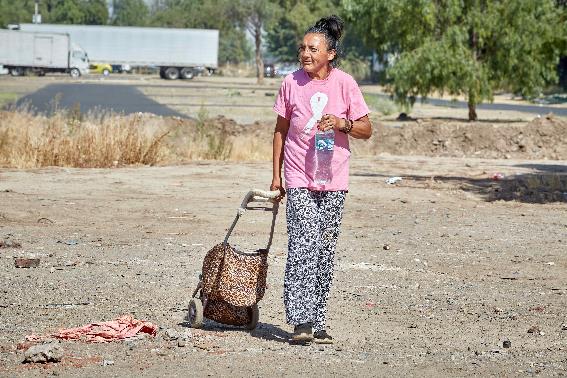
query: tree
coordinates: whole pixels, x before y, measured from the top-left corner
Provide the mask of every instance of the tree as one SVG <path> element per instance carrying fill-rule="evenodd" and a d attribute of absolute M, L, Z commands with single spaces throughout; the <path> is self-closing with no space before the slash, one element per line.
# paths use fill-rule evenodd
<path fill-rule="evenodd" d="M 262 48 L 263 32 L 267 29 L 276 21 L 279 9 L 277 5 L 273 2 L 268 0 L 241 0 L 234 3 L 234 13 L 239 18 L 241 25 L 243 25 L 253 37 L 255 50 L 255 58 L 257 74 L 257 80 L 258 84 L 263 84 L 264 78 L 264 66 L 262 54 Z"/>
<path fill-rule="evenodd" d="M 32 22 L 32 16 L 34 12 L 35 2 L 34 0 L 0 0 L 0 27 L 6 27 L 10 24 L 27 23 Z M 46 13 L 46 5 L 40 3 L 40 9 L 42 14 Z"/>
<path fill-rule="evenodd" d="M 272 55 L 283 61 L 289 62 L 297 60 L 297 51 L 299 42 L 301 41 L 306 30 L 320 18 L 337 12 L 338 6 L 335 1 L 327 0 L 316 0 L 312 1 L 300 0 L 279 0 L 277 4 L 282 10 L 281 16 L 268 28 L 266 37 L 268 49 Z"/>
<path fill-rule="evenodd" d="M 84 15 L 82 23 L 89 25 L 104 25 L 108 23 L 109 15 L 106 0 L 82 0 L 82 7 Z"/>
<path fill-rule="evenodd" d="M 142 0 L 113 0 L 113 15 L 112 24 L 120 26 L 144 26 L 148 23 L 149 13 L 148 5 Z"/>
<path fill-rule="evenodd" d="M 469 110 L 469 120 L 477 120 L 476 105 L 486 100 L 492 101 L 494 90 L 508 89 L 527 98 L 537 96 L 545 85 L 557 80 L 556 68 L 561 52 L 566 50 L 567 28 L 564 9 L 558 8 L 555 0 L 343 0 L 343 5 L 352 23 L 358 27 L 365 42 L 376 50 L 384 60 L 388 54 L 396 56 L 395 61 L 386 74 L 391 81 L 390 90 L 398 102 L 412 106 L 417 96 L 425 98 L 432 92 L 448 93 L 454 96 L 463 95 L 467 98 Z"/>
<path fill-rule="evenodd" d="M 85 18 L 85 14 L 80 0 L 48 0 L 47 3 L 48 14 L 45 21 L 56 24 L 80 24 L 84 22 Z"/>

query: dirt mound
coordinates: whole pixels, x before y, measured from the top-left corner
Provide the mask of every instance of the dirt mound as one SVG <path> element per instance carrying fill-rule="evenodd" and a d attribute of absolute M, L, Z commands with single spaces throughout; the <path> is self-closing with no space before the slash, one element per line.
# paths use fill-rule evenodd
<path fill-rule="evenodd" d="M 420 120 L 394 125 L 387 125 L 378 127 L 371 141 L 370 152 L 380 153 L 385 152 L 397 155 L 414 155 L 460 157 L 500 158 L 541 159 L 551 159 L 558 160 L 567 159 L 567 120 L 550 116 L 539 118 L 527 123 L 497 123 L 475 122 L 460 122 L 444 120 Z"/>
<path fill-rule="evenodd" d="M 382 153 L 388 153 L 394 155 L 409 155 L 455 157 L 496 158 L 533 159 L 567 160 L 567 119 L 548 116 L 528 122 L 468 122 L 452 120 L 412 120 L 401 122 L 388 121 L 375 123 L 375 130 L 370 141 L 352 140 L 351 145 L 354 153 L 360 155 L 376 155 Z M 258 145 L 271 146 L 274 127 L 274 123 L 258 122 L 246 125 L 239 124 L 231 119 L 220 116 L 205 121 L 201 127 L 216 135 L 223 135 L 231 140 L 240 137 L 253 141 Z M 185 120 L 181 122 L 191 131 L 199 128 L 199 122 Z M 271 152 L 266 155 L 265 159 L 271 159 Z"/>

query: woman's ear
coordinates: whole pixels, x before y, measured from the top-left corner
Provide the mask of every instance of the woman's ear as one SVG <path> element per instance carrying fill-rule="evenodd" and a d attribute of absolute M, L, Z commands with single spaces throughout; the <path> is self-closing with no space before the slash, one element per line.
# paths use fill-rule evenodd
<path fill-rule="evenodd" d="M 336 50 L 332 49 L 334 50 L 329 50 L 328 53 L 328 60 L 329 62 L 333 60 L 336 56 Z"/>

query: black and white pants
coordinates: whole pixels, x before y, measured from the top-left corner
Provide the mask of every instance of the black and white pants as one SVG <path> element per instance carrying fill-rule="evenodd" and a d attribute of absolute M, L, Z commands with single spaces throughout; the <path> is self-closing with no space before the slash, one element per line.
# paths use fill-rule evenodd
<path fill-rule="evenodd" d="M 339 232 L 346 195 L 346 191 L 333 191 L 325 192 L 311 191 L 305 188 L 289 188 L 287 192 L 287 203 L 286 208 L 288 239 L 288 254 L 284 282 L 284 302 L 288 324 L 295 325 L 307 323 L 312 323 L 314 331 L 324 330 L 326 326 L 326 308 L 333 277 L 335 249 Z"/>

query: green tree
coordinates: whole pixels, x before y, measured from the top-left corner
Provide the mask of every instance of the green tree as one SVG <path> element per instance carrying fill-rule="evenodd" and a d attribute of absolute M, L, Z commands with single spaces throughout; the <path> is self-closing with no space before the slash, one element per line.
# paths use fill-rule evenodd
<path fill-rule="evenodd" d="M 32 23 L 32 16 L 35 10 L 35 0 L 0 0 L 0 27 L 5 28 L 10 24 L 27 23 Z M 40 1 L 39 6 L 39 12 L 44 16 L 48 13 L 46 4 Z"/>
<path fill-rule="evenodd" d="M 338 7 L 336 1 L 324 0 L 307 1 L 305 0 L 279 0 L 277 4 L 282 10 L 281 16 L 268 28 L 266 38 L 268 48 L 271 54 L 280 60 L 289 62 L 297 60 L 297 53 L 298 45 L 307 29 L 322 17 L 337 13 Z"/>
<path fill-rule="evenodd" d="M 252 36 L 254 40 L 255 59 L 257 75 L 257 80 L 258 84 L 263 84 L 264 78 L 264 66 L 262 54 L 262 44 L 264 31 L 270 28 L 273 23 L 278 19 L 279 7 L 273 1 L 265 0 L 242 0 L 234 2 L 233 14 L 237 17 L 241 24 Z"/>
<path fill-rule="evenodd" d="M 47 3 L 48 15 L 46 15 L 44 22 L 48 22 L 56 24 L 82 24 L 85 19 L 85 13 L 82 5 L 83 5 L 81 0 L 48 0 Z"/>
<path fill-rule="evenodd" d="M 334 14 L 344 18 L 344 12 L 340 5 L 340 0 L 279 0 L 278 4 L 283 11 L 281 15 L 268 31 L 266 36 L 268 49 L 271 55 L 281 61 L 288 62 L 297 61 L 297 48 L 306 30 L 321 18 Z M 347 23 L 339 50 L 340 55 L 339 64 L 341 68 L 360 80 L 370 77 L 370 58 L 372 51 L 364 46 L 358 34 L 358 30 L 352 27 L 351 23 Z"/>
<path fill-rule="evenodd" d="M 509 89 L 527 98 L 537 96 L 545 85 L 558 79 L 556 69 L 561 52 L 565 50 L 567 38 L 567 27 L 564 9 L 560 8 L 554 0 L 342 0 L 346 13 L 359 30 L 362 37 L 367 44 L 375 49 L 383 59 L 390 53 L 397 58 L 386 73 L 391 82 L 390 89 L 396 100 L 405 105 L 413 105 L 417 95 L 425 98 L 434 91 L 446 92 L 453 96 L 464 95 L 468 101 L 470 120 L 477 120 L 476 105 L 487 100 L 492 101 L 494 90 Z"/>
<path fill-rule="evenodd" d="M 113 17 L 112 24 L 122 26 L 144 26 L 148 23 L 149 13 L 148 5 L 142 0 L 113 0 Z"/>
<path fill-rule="evenodd" d="M 82 23 L 89 25 L 103 25 L 107 24 L 109 17 L 108 9 L 107 5 L 106 0 L 83 0 L 81 5 L 84 13 Z"/>

